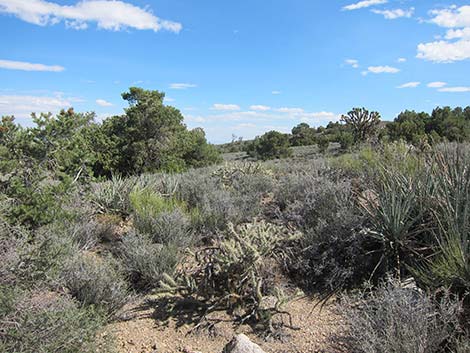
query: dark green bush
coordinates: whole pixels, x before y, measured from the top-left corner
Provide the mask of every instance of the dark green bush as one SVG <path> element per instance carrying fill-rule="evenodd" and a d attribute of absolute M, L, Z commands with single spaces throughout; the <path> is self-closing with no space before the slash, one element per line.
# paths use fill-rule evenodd
<path fill-rule="evenodd" d="M 290 148 L 289 137 L 285 134 L 275 131 L 270 131 L 259 137 L 256 137 L 247 147 L 246 151 L 250 157 L 263 160 L 284 158 L 289 157 L 292 153 Z"/>

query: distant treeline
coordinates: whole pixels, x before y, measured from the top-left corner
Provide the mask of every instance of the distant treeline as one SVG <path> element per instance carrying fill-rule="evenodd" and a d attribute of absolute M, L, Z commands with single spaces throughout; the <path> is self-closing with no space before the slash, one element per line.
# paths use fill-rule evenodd
<path fill-rule="evenodd" d="M 453 141 L 462 142 L 470 140 L 470 106 L 465 108 L 457 107 L 453 109 L 449 107 L 438 107 L 430 114 L 425 112 L 405 111 L 399 114 L 392 122 L 380 121 L 380 115 L 374 111 L 370 113 L 364 109 L 354 109 L 345 116 L 338 122 L 331 122 L 325 127 L 321 126 L 317 128 L 311 127 L 306 123 L 301 123 L 293 128 L 290 134 L 284 134 L 285 138 L 277 137 L 277 140 L 287 141 L 289 146 L 304 146 L 317 144 L 322 147 L 326 146 L 331 142 L 339 142 L 344 150 L 357 143 L 369 139 L 375 139 L 383 141 L 392 141 L 403 140 L 412 144 L 435 143 L 445 141 Z M 224 153 L 245 151 L 249 152 L 262 136 L 252 141 L 244 141 L 240 138 L 234 138 L 232 142 L 217 146 Z M 370 130 L 358 133 L 357 129 L 361 130 L 361 117 L 356 121 L 350 119 L 351 114 L 353 117 L 362 116 L 370 120 L 372 113 L 374 118 L 362 125 Z"/>

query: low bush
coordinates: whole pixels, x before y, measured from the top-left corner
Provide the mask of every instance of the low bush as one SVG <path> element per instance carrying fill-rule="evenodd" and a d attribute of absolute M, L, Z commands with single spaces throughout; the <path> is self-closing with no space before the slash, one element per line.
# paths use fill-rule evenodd
<path fill-rule="evenodd" d="M 100 316 L 89 308 L 80 307 L 78 303 L 67 296 L 45 291 L 36 291 L 32 292 L 15 293 L 15 299 L 6 310 L 0 310 L 0 347 L 0 351 L 5 352 L 30 353 L 56 353 L 97 352 L 94 342 L 97 331 L 103 322 Z M 1 302 L 3 307 L 3 291 Z"/>
<path fill-rule="evenodd" d="M 125 235 L 119 248 L 117 254 L 121 261 L 123 269 L 129 280 L 135 289 L 146 290 L 157 288 L 164 273 L 168 273 L 172 274 L 180 257 L 180 252 L 177 246 L 172 244 L 166 245 L 153 243 L 149 237 L 145 235 L 136 234 L 135 232 L 131 232 Z"/>
<path fill-rule="evenodd" d="M 440 298 L 428 295 L 412 288 L 404 288 L 397 282 L 392 281 L 385 284 L 375 291 L 368 291 L 358 296 L 344 297 L 340 311 L 347 317 L 348 330 L 346 341 L 350 346 L 351 351 L 365 353 L 381 353 L 385 352 L 408 353 L 423 353 L 444 352 L 459 333 L 459 316 L 461 312 L 461 307 L 460 303 L 447 294 Z"/>
<path fill-rule="evenodd" d="M 62 273 L 62 278 L 66 288 L 68 289 L 71 295 L 83 305 L 90 305 L 103 312 L 107 315 L 112 315 L 125 304 L 128 295 L 127 286 L 122 276 L 116 268 L 114 261 L 109 258 L 101 258 L 94 254 L 90 253 L 80 253 L 72 259 L 66 264 Z"/>

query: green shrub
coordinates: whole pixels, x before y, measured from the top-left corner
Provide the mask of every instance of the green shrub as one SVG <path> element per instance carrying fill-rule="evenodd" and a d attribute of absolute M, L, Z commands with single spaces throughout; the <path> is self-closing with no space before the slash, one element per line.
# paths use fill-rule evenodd
<path fill-rule="evenodd" d="M 167 245 L 157 244 L 153 243 L 147 236 L 131 232 L 125 235 L 119 248 L 117 254 L 122 264 L 124 271 L 134 288 L 141 290 L 148 290 L 158 287 L 164 273 L 173 273 L 177 263 L 181 256 L 177 246 L 171 244 Z"/>
<path fill-rule="evenodd" d="M 416 289 L 401 287 L 399 283 L 390 282 L 385 284 L 376 291 L 370 291 L 357 296 L 343 298 L 343 302 L 340 308 L 342 314 L 346 316 L 348 331 L 346 340 L 350 345 L 350 351 L 365 353 L 423 353 L 446 352 L 446 346 L 459 334 L 459 317 L 461 313 L 461 304 L 446 294 L 441 299 L 422 293 Z"/>
<path fill-rule="evenodd" d="M 103 323 L 102 319 L 92 309 L 80 307 L 74 300 L 67 296 L 45 291 L 36 291 L 32 292 L 25 292 L 20 295 L 16 294 L 16 301 L 0 319 L 0 351 L 5 352 L 32 353 L 57 353 L 96 352 L 94 342 L 96 333 Z"/>

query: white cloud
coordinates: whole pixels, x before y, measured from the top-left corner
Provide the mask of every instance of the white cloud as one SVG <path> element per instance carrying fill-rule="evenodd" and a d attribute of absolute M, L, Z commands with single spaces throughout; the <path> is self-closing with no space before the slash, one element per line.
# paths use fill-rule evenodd
<path fill-rule="evenodd" d="M 180 90 L 184 90 L 190 88 L 194 88 L 198 86 L 196 84 L 188 83 L 173 83 L 171 84 L 170 85 L 170 89 Z"/>
<path fill-rule="evenodd" d="M 418 82 L 414 81 L 416 82 L 409 82 L 401 85 L 396 88 L 402 89 L 405 88 L 414 88 L 418 87 L 421 83 L 422 82 Z"/>
<path fill-rule="evenodd" d="M 354 59 L 346 59 L 345 62 L 345 64 L 349 65 L 354 68 L 359 68 L 359 64 L 358 60 Z"/>
<path fill-rule="evenodd" d="M 102 99 L 97 99 L 96 102 L 99 106 L 106 107 L 112 106 L 113 104 Z"/>
<path fill-rule="evenodd" d="M 41 96 L 19 95 L 0 95 L 0 116 L 5 115 L 13 115 L 18 118 L 29 118 L 32 112 L 40 113 L 43 112 L 47 113 L 48 112 L 56 113 L 62 109 L 68 108 L 72 106 L 71 102 L 75 100 L 71 98 L 64 98 L 59 94 L 52 96 Z"/>
<path fill-rule="evenodd" d="M 379 10 L 375 9 L 371 10 L 373 13 L 382 15 L 387 19 L 391 20 L 401 18 L 410 18 L 413 16 L 415 8 L 411 8 L 407 10 L 403 9 L 385 10 Z"/>
<path fill-rule="evenodd" d="M 447 31 L 445 38 L 449 40 L 462 38 L 463 39 L 470 39 L 470 27 L 466 27 L 468 28 L 458 29 L 451 29 Z"/>
<path fill-rule="evenodd" d="M 276 109 L 277 112 L 292 114 L 300 114 L 304 113 L 304 109 L 300 108 L 295 108 L 284 107 Z"/>
<path fill-rule="evenodd" d="M 376 74 L 386 73 L 390 73 L 394 74 L 400 72 L 400 69 L 394 67 L 388 66 L 372 66 L 368 67 L 367 71 L 364 71 L 363 74 L 371 73 Z"/>
<path fill-rule="evenodd" d="M 447 83 L 446 82 L 436 81 L 435 82 L 431 82 L 427 84 L 427 87 L 432 88 L 441 88 L 447 85 Z"/>
<path fill-rule="evenodd" d="M 433 10 L 429 12 L 433 17 L 431 20 L 431 22 L 436 24 L 441 27 L 452 28 L 457 28 L 470 27 L 470 5 L 466 5 L 461 7 L 452 6 L 445 9 Z"/>
<path fill-rule="evenodd" d="M 279 95 L 283 92 L 276 90 L 275 90 L 271 92 L 273 93 L 271 94 L 275 95 Z"/>
<path fill-rule="evenodd" d="M 460 40 L 456 42 L 450 42 L 440 40 L 442 41 L 438 41 L 427 43 L 423 43 L 419 44 L 417 49 L 418 51 L 417 58 L 431 61 L 441 63 L 449 63 L 463 60 L 470 59 L 470 40 Z"/>
<path fill-rule="evenodd" d="M 417 58 L 440 63 L 448 63 L 470 59 L 470 5 L 460 7 L 452 6 L 444 9 L 434 10 L 430 11 L 431 18 L 430 22 L 445 28 L 449 28 L 445 36 L 445 40 L 441 40 L 425 43 L 420 43 L 417 48 Z"/>
<path fill-rule="evenodd" d="M 439 92 L 446 92 L 457 93 L 470 92 L 470 87 L 446 87 L 438 89 Z"/>
<path fill-rule="evenodd" d="M 235 104 L 224 104 L 216 103 L 215 105 L 214 103 L 211 109 L 211 110 L 224 111 L 237 111 L 241 109 L 240 106 L 239 106 Z"/>
<path fill-rule="evenodd" d="M 12 70 L 33 71 L 41 71 L 58 72 L 65 71 L 64 67 L 56 65 L 52 65 L 52 66 L 41 64 L 25 62 L 18 61 L 4 60 L 0 60 L 0 68 Z"/>
<path fill-rule="evenodd" d="M 66 27 L 81 30 L 88 28 L 88 22 L 96 22 L 99 29 L 117 31 L 129 28 L 140 30 L 154 30 L 152 31 L 167 30 L 177 33 L 181 31 L 182 25 L 179 23 L 161 19 L 154 15 L 150 10 L 141 8 L 125 2 L 117 0 L 82 0 L 73 5 L 61 5 L 54 2 L 43 0 L 30 0 L 26 1 L 18 0 L 0 0 L 0 13 L 11 14 L 26 22 L 41 26 L 54 25 L 64 20 Z"/>
<path fill-rule="evenodd" d="M 170 97 L 165 97 L 164 100 L 166 102 L 173 102 L 176 100 Z"/>
<path fill-rule="evenodd" d="M 398 58 L 397 61 L 399 63 L 403 63 L 407 61 L 407 59 L 405 58 Z"/>
<path fill-rule="evenodd" d="M 251 107 L 250 105 L 250 110 L 259 111 L 267 111 L 271 110 L 271 107 L 263 105 L 252 105 Z"/>
<path fill-rule="evenodd" d="M 363 8 L 365 8 L 376 5 L 384 4 L 388 2 L 387 0 L 363 0 L 365 1 L 360 1 L 356 3 L 348 5 L 343 7 L 343 10 L 355 10 Z"/>

